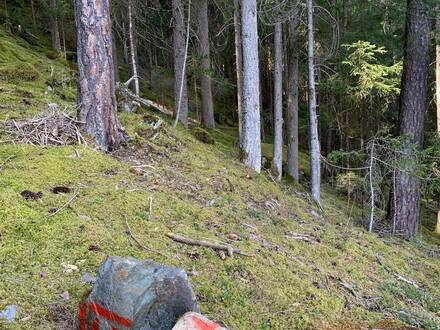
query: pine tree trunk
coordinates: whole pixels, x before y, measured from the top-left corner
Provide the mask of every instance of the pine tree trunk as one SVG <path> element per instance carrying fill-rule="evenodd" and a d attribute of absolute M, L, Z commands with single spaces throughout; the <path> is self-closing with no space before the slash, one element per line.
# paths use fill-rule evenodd
<path fill-rule="evenodd" d="M 241 0 L 241 18 L 242 40 L 243 70 L 242 120 L 242 154 L 245 165 L 249 168 L 259 173 L 261 170 L 261 153 L 260 120 L 260 94 L 259 71 L 258 42 L 257 19 L 257 4 L 256 0 Z"/>
<path fill-rule="evenodd" d="M 347 31 L 348 26 L 349 8 L 349 0 L 343 0 L 343 25 L 344 31 Z"/>
<path fill-rule="evenodd" d="M 436 100 L 437 102 L 436 107 L 437 111 L 437 131 L 440 139 L 440 5 L 438 5 L 436 9 L 437 9 L 436 24 Z M 440 235 L 440 196 L 439 194 L 437 203 L 438 205 L 436 232 Z"/>
<path fill-rule="evenodd" d="M 212 95 L 212 90 L 210 72 L 211 68 L 210 57 L 209 32 L 208 9 L 208 5 L 207 0 L 199 0 L 199 15 L 198 19 L 199 27 L 200 50 L 202 75 L 201 78 L 201 97 L 202 119 L 202 124 L 208 128 L 214 128 L 215 124 L 214 117 L 214 109 Z"/>
<path fill-rule="evenodd" d="M 314 34 L 313 27 L 314 29 L 313 16 L 313 0 L 307 0 L 307 15 L 308 19 L 307 30 L 307 43 L 308 65 L 308 89 L 309 93 L 308 98 L 308 103 L 310 119 L 310 159 L 311 179 L 312 197 L 316 203 L 320 204 L 320 145 L 318 133 L 318 125 L 316 109 L 317 109 L 317 105 L 315 83 L 314 49 Z"/>
<path fill-rule="evenodd" d="M 237 112 L 238 116 L 239 136 L 239 145 L 241 150 L 242 148 L 242 94 L 242 88 L 243 84 L 242 71 L 243 70 L 242 63 L 242 55 L 241 25 L 240 4 L 239 0 L 234 0 L 234 17 L 235 37 L 236 69 L 237 91 Z"/>
<path fill-rule="evenodd" d="M 283 100 L 282 95 L 283 89 L 283 56 L 282 27 L 282 23 L 280 22 L 275 24 L 274 47 L 274 58 L 275 56 L 274 65 L 274 137 L 274 152 L 272 168 L 273 175 L 277 181 L 281 181 L 282 175 L 282 165 L 283 143 L 283 134 L 282 130 L 283 126 Z"/>
<path fill-rule="evenodd" d="M 54 51 L 60 52 L 61 50 L 61 46 L 59 29 L 58 18 L 56 14 L 56 10 L 57 6 L 56 0 L 50 0 L 49 4 L 50 8 L 53 12 L 50 16 L 50 27 L 52 42 L 52 47 Z"/>
<path fill-rule="evenodd" d="M 31 10 L 32 17 L 32 21 L 33 33 L 36 33 L 37 28 L 36 19 L 35 7 L 34 0 L 30 0 Z"/>
<path fill-rule="evenodd" d="M 119 72 L 118 58 L 117 53 L 117 45 L 115 35 L 116 34 L 112 33 L 112 51 L 114 70 L 114 78 L 115 84 L 119 83 L 120 79 Z"/>
<path fill-rule="evenodd" d="M 298 148 L 298 121 L 299 99 L 299 44 L 298 40 L 299 10 L 299 5 L 296 1 L 290 24 L 290 42 L 289 85 L 288 111 L 287 116 L 287 170 L 289 175 L 297 182 L 299 181 Z"/>
<path fill-rule="evenodd" d="M 133 81 L 134 85 L 134 91 L 137 96 L 139 96 L 140 92 L 139 80 L 138 71 L 137 56 L 137 52 L 136 39 L 134 35 L 134 29 L 133 6 L 132 0 L 128 0 L 128 22 L 129 26 L 128 33 L 129 37 L 130 55 L 131 68 L 132 76 L 134 77 Z"/>
<path fill-rule="evenodd" d="M 424 116 L 427 105 L 429 56 L 430 30 L 430 19 L 427 6 L 420 0 L 407 0 L 407 9 L 406 37 L 404 63 L 400 99 L 400 136 L 411 136 L 412 142 L 421 148 L 423 142 L 424 128 Z M 419 222 L 420 210 L 420 180 L 415 177 L 401 171 L 397 171 L 395 188 L 396 206 L 394 210 L 394 217 L 396 221 L 396 232 L 409 240 L 417 234 Z M 403 146 L 402 153 L 410 154 L 411 145 Z"/>
<path fill-rule="evenodd" d="M 114 71 L 112 51 L 112 33 L 109 4 L 108 0 L 93 1 L 87 0 L 75 0 L 75 18 L 77 29 L 77 46 L 79 75 L 78 80 L 78 97 L 77 101 L 79 121 L 85 122 L 84 128 L 95 140 L 98 146 L 107 151 L 117 149 L 124 140 L 124 134 L 117 117 L 117 108 L 114 81 Z"/>
<path fill-rule="evenodd" d="M 188 92 L 186 72 L 185 68 L 186 48 L 185 27 L 184 16 L 185 18 L 183 0 L 172 0 L 172 8 L 174 24 L 173 33 L 174 70 L 175 72 L 174 97 L 174 116 L 178 116 L 179 121 L 186 127 L 188 126 Z"/>

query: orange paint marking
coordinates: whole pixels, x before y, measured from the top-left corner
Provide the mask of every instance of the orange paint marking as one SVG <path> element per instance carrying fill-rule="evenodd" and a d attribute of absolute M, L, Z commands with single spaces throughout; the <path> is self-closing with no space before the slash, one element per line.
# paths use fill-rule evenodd
<path fill-rule="evenodd" d="M 191 316 L 191 319 L 197 328 L 201 330 L 216 330 L 220 328 L 220 324 L 219 326 L 218 324 L 213 322 L 207 321 L 202 320 L 196 316 Z"/>

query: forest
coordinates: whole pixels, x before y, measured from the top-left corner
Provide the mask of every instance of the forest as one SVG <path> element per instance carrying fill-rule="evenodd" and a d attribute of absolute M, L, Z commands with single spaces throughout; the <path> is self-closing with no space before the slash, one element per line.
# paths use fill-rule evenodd
<path fill-rule="evenodd" d="M 0 2 L 0 329 L 77 329 L 79 305 L 94 282 L 97 267 L 109 256 L 136 257 L 183 268 L 189 276 L 201 312 L 229 329 L 440 329 L 440 4 L 438 0 L 4 0 Z"/>

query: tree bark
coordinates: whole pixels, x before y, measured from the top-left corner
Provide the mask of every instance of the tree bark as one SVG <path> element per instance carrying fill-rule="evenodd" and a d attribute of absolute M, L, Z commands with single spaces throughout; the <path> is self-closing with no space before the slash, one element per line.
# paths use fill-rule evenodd
<path fill-rule="evenodd" d="M 283 58 L 282 23 L 280 22 L 275 24 L 274 45 L 274 58 L 275 56 L 274 65 L 274 152 L 272 170 L 276 180 L 281 182 L 282 174 L 282 165 L 283 143 L 283 98 L 282 94 L 283 90 Z"/>
<path fill-rule="evenodd" d="M 308 65 L 308 89 L 309 93 L 308 98 L 308 103 L 310 119 L 310 161 L 312 197 L 316 203 L 320 204 L 320 145 L 318 133 L 318 123 L 316 110 L 317 106 L 315 83 L 314 47 L 314 34 L 313 27 L 314 29 L 313 16 L 313 0 L 307 0 L 307 14 L 308 18 L 307 31 L 307 43 Z"/>
<path fill-rule="evenodd" d="M 343 23 L 344 31 L 347 31 L 348 26 L 349 8 L 349 0 L 343 0 Z"/>
<path fill-rule="evenodd" d="M 172 10 L 174 23 L 173 34 L 174 72 L 175 70 L 174 97 L 175 104 L 174 107 L 174 117 L 178 116 L 178 120 L 186 127 L 188 126 L 188 92 L 186 72 L 185 68 L 186 48 L 185 28 L 184 19 L 184 6 L 181 0 L 172 0 Z"/>
<path fill-rule="evenodd" d="M 287 172 L 297 183 L 299 180 L 298 149 L 298 121 L 299 99 L 299 45 L 298 36 L 299 14 L 299 3 L 296 1 L 290 24 L 290 42 L 289 85 L 289 96 L 288 100 L 287 123 Z"/>
<path fill-rule="evenodd" d="M 30 0 L 31 10 L 32 17 L 32 21 L 33 33 L 35 33 L 37 29 L 36 18 L 35 7 L 34 0 Z"/>
<path fill-rule="evenodd" d="M 84 122 L 84 128 L 95 140 L 98 146 L 107 151 L 117 149 L 124 140 L 124 134 L 117 117 L 117 107 L 115 94 L 114 73 L 112 50 L 112 33 L 109 4 L 109 0 L 75 0 L 75 18 L 77 29 L 77 46 L 79 75 L 78 80 L 78 98 L 77 103 L 79 121 Z"/>
<path fill-rule="evenodd" d="M 407 0 L 407 14 L 404 62 L 400 100 L 400 136 L 410 136 L 412 142 L 418 147 L 422 147 L 424 130 L 424 116 L 427 104 L 429 58 L 430 28 L 430 19 L 427 5 L 421 0 Z M 396 221 L 396 232 L 409 240 L 417 234 L 420 214 L 420 179 L 398 170 L 396 176 L 395 194 L 396 200 L 394 214 Z M 409 156 L 411 145 L 406 144 L 401 151 Z"/>
<path fill-rule="evenodd" d="M 134 91 L 136 96 L 139 96 L 140 92 L 139 79 L 138 75 L 137 52 L 136 39 L 134 35 L 134 31 L 135 27 L 134 28 L 133 9 L 133 5 L 132 0 L 128 0 L 128 18 L 129 32 L 128 30 L 129 37 L 130 53 L 130 57 L 132 76 L 134 77 L 133 81 L 134 85 Z"/>
<path fill-rule="evenodd" d="M 240 4 L 239 0 L 234 0 L 234 16 L 235 38 L 236 67 L 237 93 L 237 112 L 238 116 L 239 136 L 239 145 L 241 150 L 242 148 L 242 94 L 243 81 L 242 72 L 243 68 L 242 63 L 243 59 L 242 50 L 241 27 L 241 23 Z"/>
<path fill-rule="evenodd" d="M 50 27 L 52 43 L 52 47 L 54 51 L 60 52 L 61 50 L 61 46 L 59 29 L 58 18 L 56 13 L 57 5 L 56 0 L 50 0 L 49 3 L 50 8 L 52 12 L 50 16 Z"/>
<path fill-rule="evenodd" d="M 259 68 L 258 45 L 257 16 L 257 5 L 256 0 L 241 0 L 241 18 L 242 40 L 243 70 L 242 120 L 242 154 L 245 166 L 259 173 L 261 170 L 261 148 L 260 125 L 260 100 Z"/>
<path fill-rule="evenodd" d="M 436 99 L 437 105 L 436 103 L 437 125 L 437 132 L 440 139 L 440 5 L 438 5 L 436 9 L 437 9 L 436 18 Z M 438 204 L 437 218 L 436 233 L 440 234 L 440 196 L 438 196 L 437 206 Z"/>
<path fill-rule="evenodd" d="M 201 77 L 201 97 L 202 119 L 202 124 L 208 128 L 214 128 L 215 124 L 214 117 L 214 109 L 212 95 L 212 90 L 210 72 L 211 68 L 210 57 L 209 32 L 208 9 L 208 5 L 207 0 L 199 0 L 199 13 L 198 22 L 200 47 L 201 65 L 202 74 Z"/>
<path fill-rule="evenodd" d="M 112 33 L 112 54 L 113 58 L 114 74 L 114 79 L 115 85 L 120 82 L 119 69 L 117 52 L 117 47 L 115 35 L 116 34 Z"/>

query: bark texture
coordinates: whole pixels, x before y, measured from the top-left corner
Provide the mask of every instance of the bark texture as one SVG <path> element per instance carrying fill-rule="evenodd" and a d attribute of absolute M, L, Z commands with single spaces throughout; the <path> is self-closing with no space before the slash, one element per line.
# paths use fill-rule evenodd
<path fill-rule="evenodd" d="M 172 9 L 174 25 L 173 30 L 173 43 L 174 65 L 175 76 L 174 93 L 174 98 L 175 102 L 174 109 L 174 116 L 178 116 L 179 121 L 186 127 L 188 126 L 188 92 L 186 72 L 185 68 L 186 48 L 185 27 L 184 16 L 185 18 L 183 0 L 172 0 Z"/>
<path fill-rule="evenodd" d="M 249 168 L 259 173 L 261 170 L 261 151 L 260 128 L 260 94 L 259 71 L 258 43 L 257 20 L 257 5 L 256 0 L 241 0 L 241 18 L 242 40 L 243 70 L 242 121 L 242 154 L 245 165 Z"/>
<path fill-rule="evenodd" d="M 275 59 L 274 64 L 274 152 L 272 168 L 273 175 L 277 181 L 281 181 L 282 175 L 282 170 L 283 124 L 283 60 L 282 23 L 275 23 L 274 46 L 274 55 Z"/>
<path fill-rule="evenodd" d="M 50 26 L 52 45 L 53 50 L 60 52 L 61 51 L 61 47 L 60 36 L 58 18 L 56 14 L 56 10 L 57 6 L 56 0 L 50 0 L 49 3 L 50 8 L 52 12 L 50 16 Z"/>
<path fill-rule="evenodd" d="M 243 84 L 242 69 L 243 71 L 242 63 L 243 59 L 242 50 L 241 27 L 241 15 L 240 4 L 239 0 L 234 0 L 234 17 L 235 39 L 235 44 L 236 66 L 236 72 L 237 94 L 237 112 L 238 116 L 239 136 L 239 145 L 241 150 L 242 148 L 242 93 L 243 93 L 242 88 Z"/>
<path fill-rule="evenodd" d="M 214 109 L 212 95 L 212 90 L 210 73 L 211 69 L 210 55 L 209 32 L 208 9 L 208 4 L 207 0 L 199 0 L 198 23 L 198 30 L 200 45 L 201 67 L 202 71 L 201 80 L 201 97 L 202 119 L 202 124 L 208 128 L 214 128 L 215 124 L 214 117 Z"/>
<path fill-rule="evenodd" d="M 430 32 L 431 24 L 427 5 L 421 0 L 407 0 L 407 12 L 406 33 L 404 62 L 400 100 L 400 136 L 410 136 L 411 142 L 421 147 L 423 142 L 424 128 L 424 116 L 427 105 L 429 54 Z M 396 199 L 394 219 L 396 219 L 396 232 L 409 240 L 417 234 L 419 222 L 420 200 L 420 180 L 415 177 L 401 171 L 397 171 L 396 176 L 395 195 Z M 410 146 L 403 146 L 403 153 L 409 152 Z"/>
<path fill-rule="evenodd" d="M 437 125 L 437 132 L 440 139 L 440 5 L 438 5 L 436 9 L 437 9 L 436 16 L 436 99 L 437 105 L 436 103 Z M 436 232 L 440 235 L 440 197 L 439 195 L 437 203 L 438 204 L 437 219 Z"/>
<path fill-rule="evenodd" d="M 299 43 L 298 36 L 299 14 L 299 5 L 296 1 L 290 22 L 290 44 L 289 53 L 290 57 L 289 64 L 289 81 L 287 119 L 287 172 L 297 183 L 299 180 L 298 149 L 298 121 L 299 99 Z"/>
<path fill-rule="evenodd" d="M 315 75 L 314 54 L 314 34 L 313 27 L 314 29 L 313 16 L 313 0 L 307 0 L 307 15 L 308 19 L 307 28 L 307 43 L 308 65 L 308 103 L 310 119 L 310 157 L 311 179 L 311 183 L 312 197 L 316 203 L 320 204 L 320 145 L 318 133 L 318 123 L 316 110 L 317 106 Z"/>
<path fill-rule="evenodd" d="M 79 76 L 78 81 L 78 119 L 83 122 L 86 132 L 90 134 L 101 148 L 108 151 L 118 148 L 124 140 L 124 134 L 117 117 L 117 107 L 115 95 L 114 72 L 112 49 L 112 33 L 109 4 L 109 0 L 75 0 L 75 18 L 77 29 L 77 45 Z"/>

